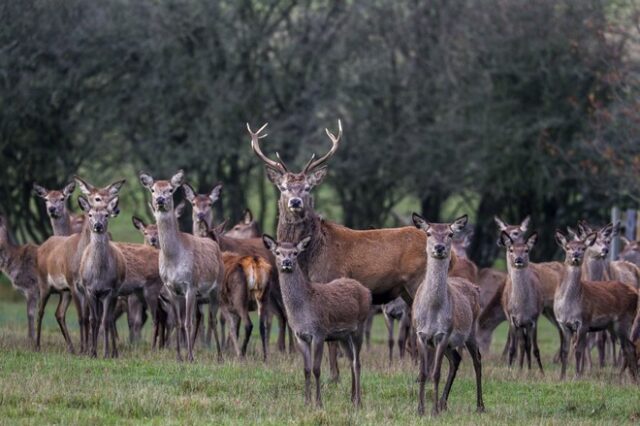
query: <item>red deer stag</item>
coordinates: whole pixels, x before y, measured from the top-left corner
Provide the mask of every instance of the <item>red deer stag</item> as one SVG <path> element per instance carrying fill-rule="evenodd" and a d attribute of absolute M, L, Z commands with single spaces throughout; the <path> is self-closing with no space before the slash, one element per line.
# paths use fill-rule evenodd
<path fill-rule="evenodd" d="M 363 340 L 364 326 L 371 304 L 371 293 L 355 279 L 340 278 L 321 284 L 310 281 L 297 259 L 311 246 L 312 237 L 308 236 L 295 243 L 285 242 L 277 242 L 267 235 L 263 235 L 264 243 L 276 258 L 283 297 L 290 325 L 293 330 L 304 361 L 305 389 L 305 399 L 308 404 L 311 400 L 310 375 L 313 370 L 316 386 L 316 405 L 321 408 L 320 375 L 324 341 L 331 340 L 339 342 L 351 365 L 352 378 L 351 399 L 357 408 L 361 405 L 360 364 L 360 353 Z"/>

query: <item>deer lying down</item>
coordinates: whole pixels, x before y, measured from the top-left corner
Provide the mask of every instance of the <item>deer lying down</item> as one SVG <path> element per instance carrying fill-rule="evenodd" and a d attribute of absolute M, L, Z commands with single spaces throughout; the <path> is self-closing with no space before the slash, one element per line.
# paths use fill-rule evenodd
<path fill-rule="evenodd" d="M 249 312 L 257 310 L 262 323 L 266 313 L 264 308 L 268 295 L 268 284 L 272 266 L 264 258 L 257 256 L 242 256 L 234 253 L 224 252 L 223 257 L 225 272 L 224 280 L 220 290 L 220 300 L 222 310 L 230 324 L 230 336 L 238 357 L 244 358 L 253 327 Z M 245 323 L 245 335 L 241 347 L 238 341 L 240 321 Z M 263 360 L 267 361 L 267 344 L 266 337 L 263 333 L 262 338 Z"/>
<path fill-rule="evenodd" d="M 296 243 L 284 242 L 277 242 L 267 235 L 263 235 L 264 244 L 276 257 L 283 300 L 286 308 L 288 321 L 294 333 L 304 360 L 305 388 L 305 399 L 308 404 L 311 398 L 310 383 L 310 373 L 312 367 L 316 385 L 316 405 L 321 408 L 320 377 L 324 341 L 338 341 L 351 364 L 352 382 L 351 400 L 356 407 L 361 406 L 360 365 L 360 353 L 363 340 L 364 327 L 371 304 L 371 292 L 357 281 L 349 278 L 339 278 L 327 283 L 311 283 L 298 263 L 298 256 L 308 248 L 312 238 L 308 236 Z"/>
<path fill-rule="evenodd" d="M 577 241 L 569 241 L 560 231 L 556 231 L 556 241 L 565 252 L 565 269 L 562 281 L 556 293 L 554 304 L 555 313 L 564 335 L 561 351 L 561 379 L 565 379 L 568 353 L 568 342 L 575 333 L 576 376 L 580 376 L 583 371 L 583 355 L 587 341 L 586 332 L 607 330 L 620 341 L 625 361 L 625 366 L 629 368 L 632 378 L 636 380 L 637 364 L 635 350 L 630 338 L 630 333 L 638 302 L 638 292 L 632 287 L 619 281 L 603 281 L 599 282 L 585 281 L 582 277 L 582 265 L 587 248 L 595 243 L 597 237 L 595 233 Z"/>
<path fill-rule="evenodd" d="M 425 383 L 428 375 L 427 368 L 427 346 L 435 349 L 433 377 L 434 386 L 432 414 L 436 415 L 442 410 L 446 410 L 449 393 L 461 360 L 460 350 L 465 346 L 471 355 L 476 377 L 477 411 L 484 411 L 482 392 L 481 358 L 476 339 L 477 322 L 480 310 L 479 301 L 479 289 L 465 278 L 449 277 L 449 264 L 451 260 L 451 246 L 454 235 L 462 231 L 467 222 L 467 216 L 462 216 L 450 224 L 437 224 L 428 222 L 415 212 L 412 219 L 416 227 L 424 231 L 427 235 L 426 250 L 429 261 L 425 277 L 418 290 L 414 299 L 412 316 L 414 325 L 418 338 L 418 347 L 420 351 L 420 371 L 418 380 L 420 384 L 418 411 L 420 415 L 424 415 Z M 449 373 L 442 396 L 439 400 L 439 385 L 442 363 L 444 355 L 449 361 Z"/>
<path fill-rule="evenodd" d="M 28 336 L 30 343 L 35 344 L 35 318 L 39 295 L 37 271 L 37 252 L 38 246 L 31 244 L 18 245 L 12 241 L 9 230 L 9 224 L 4 216 L 0 216 L 0 271 L 8 277 L 12 284 L 12 286 L 26 298 L 28 326 Z"/>

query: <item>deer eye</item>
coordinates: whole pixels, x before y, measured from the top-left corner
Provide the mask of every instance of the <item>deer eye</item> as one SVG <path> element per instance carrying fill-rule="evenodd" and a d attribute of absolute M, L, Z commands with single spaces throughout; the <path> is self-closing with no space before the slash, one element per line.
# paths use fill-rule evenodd
<path fill-rule="evenodd" d="M 311 187 L 309 185 L 305 185 L 304 190 L 306 191 L 310 191 Z"/>
<path fill-rule="evenodd" d="M 298 251 L 294 251 L 293 254 L 295 256 L 299 255 L 298 254 Z"/>
<path fill-rule="evenodd" d="M 432 237 L 432 234 L 429 230 L 428 232 L 427 230 L 426 235 L 430 237 L 431 235 Z"/>
<path fill-rule="evenodd" d="M 275 254 L 279 256 L 281 255 L 281 252 L 280 251 L 276 251 Z"/>
<path fill-rule="evenodd" d="M 455 233 L 449 233 L 449 238 L 453 238 L 454 234 Z"/>

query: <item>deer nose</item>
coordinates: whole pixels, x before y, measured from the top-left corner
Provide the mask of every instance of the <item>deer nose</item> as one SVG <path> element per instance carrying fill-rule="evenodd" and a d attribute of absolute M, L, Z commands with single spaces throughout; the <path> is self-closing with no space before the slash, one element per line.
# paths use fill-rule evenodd
<path fill-rule="evenodd" d="M 160 196 L 156 198 L 156 204 L 160 206 L 163 206 L 165 203 L 165 198 L 161 196 Z"/>
<path fill-rule="evenodd" d="M 198 221 L 202 221 L 206 218 L 205 217 L 204 213 L 200 212 L 198 214 L 197 212 L 197 217 Z"/>
<path fill-rule="evenodd" d="M 438 253 L 439 254 L 443 253 L 445 250 L 445 246 L 442 244 L 436 244 L 434 247 L 434 251 Z"/>
<path fill-rule="evenodd" d="M 51 213 L 55 213 L 56 210 L 55 207 L 52 206 L 48 208 L 48 212 Z"/>
<path fill-rule="evenodd" d="M 609 253 L 609 249 L 608 247 L 604 247 L 602 250 L 602 254 L 605 256 Z"/>
<path fill-rule="evenodd" d="M 514 260 L 514 264 L 519 265 L 525 264 L 524 263 L 524 259 L 521 257 L 516 257 Z"/>
<path fill-rule="evenodd" d="M 94 232 L 98 233 L 102 233 L 104 230 L 104 225 L 103 225 L 100 223 L 95 223 L 93 227 Z"/>
<path fill-rule="evenodd" d="M 282 261 L 282 268 L 286 270 L 290 270 L 292 268 L 293 264 L 291 260 L 289 259 L 285 259 L 283 260 Z"/>
<path fill-rule="evenodd" d="M 301 199 L 296 197 L 297 198 L 291 198 L 288 203 L 289 208 L 293 208 L 297 209 L 302 208 L 303 204 L 302 200 Z"/>

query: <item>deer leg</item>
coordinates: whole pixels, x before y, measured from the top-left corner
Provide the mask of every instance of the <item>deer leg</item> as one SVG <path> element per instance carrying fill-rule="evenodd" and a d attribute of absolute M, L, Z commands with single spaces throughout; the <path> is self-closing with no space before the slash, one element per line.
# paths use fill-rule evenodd
<path fill-rule="evenodd" d="M 525 351 L 527 362 L 527 367 L 530 372 L 532 366 L 531 357 L 531 348 L 532 344 L 531 337 L 531 326 L 529 325 L 526 327 L 522 328 L 522 332 L 524 343 Z"/>
<path fill-rule="evenodd" d="M 418 378 L 419 386 L 418 413 L 420 416 L 424 415 L 425 388 L 425 384 L 427 379 L 428 372 L 427 371 L 427 351 L 426 342 L 424 342 L 422 338 L 419 338 L 418 357 L 419 355 L 419 373 Z"/>
<path fill-rule="evenodd" d="M 519 369 L 522 370 L 523 368 L 524 362 L 524 358 L 526 354 L 526 336 L 524 333 L 524 328 L 522 327 L 518 327 L 517 332 L 517 338 L 519 342 L 520 349 L 519 354 Z"/>
<path fill-rule="evenodd" d="M 69 291 L 61 293 L 58 305 L 56 309 L 55 316 L 64 338 L 67 346 L 67 351 L 72 354 L 74 353 L 74 349 L 72 341 L 66 323 L 65 317 L 67 309 L 71 301 L 71 295 Z"/>
<path fill-rule="evenodd" d="M 305 388 L 305 402 L 307 405 L 311 403 L 311 377 L 311 351 L 310 344 L 300 339 L 297 339 L 299 349 L 302 355 L 303 359 L 304 366 Z"/>
<path fill-rule="evenodd" d="M 483 399 L 482 386 L 482 374 L 481 355 L 475 338 L 466 342 L 466 346 L 470 354 L 475 372 L 476 381 L 477 412 L 484 412 L 485 410 Z"/>
<path fill-rule="evenodd" d="M 602 331 L 597 333 L 597 345 L 599 364 L 600 368 L 604 368 L 606 364 L 606 343 L 607 337 L 606 332 Z"/>
<path fill-rule="evenodd" d="M 181 302 L 178 297 L 174 296 L 173 306 L 174 312 L 175 322 L 176 344 L 176 358 L 178 362 L 182 362 L 183 360 L 180 349 L 180 344 L 182 337 L 182 327 L 183 319 L 182 321 Z"/>
<path fill-rule="evenodd" d="M 285 317 L 279 311 L 277 315 L 278 325 L 278 335 L 277 344 L 278 350 L 282 353 L 286 352 L 286 341 L 287 323 Z M 267 333 L 270 334 L 270 327 Z"/>
<path fill-rule="evenodd" d="M 447 380 L 444 388 L 442 396 L 439 402 L 439 409 L 443 411 L 447 411 L 447 403 L 450 391 L 458 369 L 461 361 L 461 357 L 458 351 L 454 349 L 448 348 L 445 351 L 445 356 L 447 357 L 449 364 L 449 368 Z"/>
<path fill-rule="evenodd" d="M 504 361 L 508 356 L 511 357 L 511 352 L 512 344 L 515 345 L 514 338 L 512 327 L 510 322 L 506 341 L 502 352 L 501 359 Z M 509 361 L 509 366 L 511 366 L 513 361 Z"/>
<path fill-rule="evenodd" d="M 259 311 L 259 329 L 261 340 L 263 352 L 263 361 L 266 362 L 268 357 L 268 347 L 267 324 L 267 310 L 263 306 Z"/>
<path fill-rule="evenodd" d="M 89 353 L 92 358 L 97 358 L 97 344 L 99 329 L 99 323 L 100 313 L 98 307 L 98 302 L 97 297 L 93 294 L 87 294 L 86 299 L 89 309 L 89 318 L 91 331 L 90 336 L 90 344 Z"/>
<path fill-rule="evenodd" d="M 569 343 L 571 339 L 572 333 L 570 329 L 563 325 L 562 328 L 562 332 L 563 336 L 561 340 L 560 356 L 561 360 L 561 369 L 560 380 L 565 380 L 566 376 L 567 361 L 569 349 Z"/>
<path fill-rule="evenodd" d="M 253 328 L 253 324 L 249 315 L 248 311 L 243 311 L 243 317 L 242 321 L 244 321 L 245 334 L 244 339 L 242 346 L 241 355 L 244 358 L 246 355 L 248 345 L 252 332 Z"/>
<path fill-rule="evenodd" d="M 384 318 L 386 327 L 387 327 L 388 334 L 388 338 L 389 362 L 389 366 L 391 366 L 392 365 L 394 338 L 393 334 L 394 330 L 393 318 L 389 317 L 385 312 L 383 316 Z"/>
<path fill-rule="evenodd" d="M 219 318 L 220 325 L 221 347 L 222 350 L 226 349 L 228 343 L 227 339 L 227 335 L 225 334 L 226 328 L 226 316 L 221 311 L 221 314 Z M 211 342 L 211 336 L 208 336 L 209 340 L 208 344 L 210 348 Z"/>
<path fill-rule="evenodd" d="M 353 366 L 353 371 L 355 386 L 355 396 L 354 405 L 357 407 L 361 407 L 361 363 L 360 356 L 361 358 L 362 338 L 362 333 L 358 333 L 355 337 L 352 337 L 351 341 L 353 354 L 353 358 L 352 362 Z"/>
<path fill-rule="evenodd" d="M 338 361 L 338 345 L 334 342 L 327 342 L 329 355 L 329 363 L 331 376 L 330 383 L 340 383 L 340 375 Z"/>
<path fill-rule="evenodd" d="M 400 360 L 404 358 L 407 340 L 407 336 L 409 331 L 406 323 L 404 317 L 399 321 L 398 344 L 399 356 Z"/>
<path fill-rule="evenodd" d="M 294 340 L 294 333 L 291 327 L 289 326 L 288 325 L 289 341 L 289 353 L 292 354 L 293 354 L 295 350 L 294 345 L 295 347 Z"/>
<path fill-rule="evenodd" d="M 194 329 L 195 311 L 199 309 L 197 305 L 195 290 L 189 288 L 186 293 L 185 298 L 186 299 L 185 312 L 184 328 L 187 339 L 187 351 L 188 353 L 187 358 L 189 362 L 194 362 L 193 351 L 193 347 L 195 343 L 196 334 L 196 330 Z"/>
<path fill-rule="evenodd" d="M 218 363 L 223 361 L 222 351 L 219 337 L 217 327 L 217 320 L 219 308 L 219 304 L 218 293 L 212 290 L 209 295 L 209 307 L 210 315 L 213 319 L 213 325 L 212 329 L 214 341 L 216 346 L 217 355 Z"/>
<path fill-rule="evenodd" d="M 313 374 L 315 379 L 316 389 L 316 405 L 318 408 L 322 408 L 321 391 L 321 384 L 320 380 L 321 368 L 323 353 L 324 343 L 325 343 L 323 338 L 313 337 L 311 347 L 313 355 Z"/>
<path fill-rule="evenodd" d="M 433 400 L 432 415 L 436 417 L 439 413 L 439 384 L 440 380 L 442 363 L 445 351 L 447 348 L 447 338 L 443 333 L 433 338 L 437 341 L 436 347 L 434 363 L 433 380 L 434 389 L 433 396 Z"/>
<path fill-rule="evenodd" d="M 28 325 L 28 336 L 29 344 L 32 345 L 35 343 L 35 318 L 37 310 L 37 302 L 38 300 L 36 292 L 29 292 L 26 297 L 26 302 Z"/>
<path fill-rule="evenodd" d="M 582 327 L 580 327 L 577 332 L 576 337 L 575 347 L 576 369 L 576 378 L 580 378 L 584 370 L 584 361 L 585 349 L 587 342 L 587 335 L 586 330 Z"/>
<path fill-rule="evenodd" d="M 544 372 L 541 360 L 540 353 L 538 345 L 537 336 L 537 322 L 534 322 L 532 326 L 531 327 L 531 336 L 533 348 L 533 352 L 534 356 L 536 359 L 539 369 L 542 375 L 544 375 Z"/>
<path fill-rule="evenodd" d="M 110 328 L 111 346 L 111 358 L 118 358 L 119 354 L 117 346 L 117 341 L 116 330 L 115 317 L 114 313 L 117 300 L 117 296 L 111 296 L 110 294 L 109 300 L 107 318 L 108 318 L 107 323 L 108 322 Z M 138 334 L 139 337 L 139 331 Z"/>
<path fill-rule="evenodd" d="M 242 352 L 238 341 L 237 332 L 239 328 L 239 322 L 240 320 L 238 315 L 234 313 L 228 312 L 227 314 L 227 318 L 229 322 L 230 335 L 231 341 L 235 350 L 237 358 L 242 358 Z"/>
<path fill-rule="evenodd" d="M 619 340 L 621 345 L 621 353 L 624 359 L 622 366 L 620 370 L 620 377 L 624 373 L 625 366 L 629 368 L 629 372 L 631 376 L 634 383 L 637 382 L 637 357 L 634 344 L 624 336 L 621 336 Z"/>
<path fill-rule="evenodd" d="M 41 335 L 42 321 L 46 304 L 49 298 L 51 293 L 47 290 L 46 291 L 40 290 L 40 296 L 38 306 L 37 327 L 36 331 L 36 335 L 35 350 L 40 352 L 41 344 Z"/>
<path fill-rule="evenodd" d="M 507 342 L 509 346 L 508 351 L 508 363 L 509 367 L 512 367 L 516 352 L 517 339 L 514 337 L 518 334 L 514 324 L 510 320 L 509 325 L 509 329 L 507 337 Z"/>
<path fill-rule="evenodd" d="M 349 362 L 351 373 L 351 400 L 353 404 L 355 402 L 356 392 L 355 370 L 354 357 L 354 350 L 353 346 L 352 337 L 350 336 L 343 341 L 340 341 L 339 344 L 343 351 Z M 366 321 L 363 325 L 363 329 L 366 325 Z"/>
<path fill-rule="evenodd" d="M 608 332 L 610 333 L 607 333 L 610 338 L 612 355 L 612 364 L 615 365 L 619 365 L 619 359 L 616 352 L 616 336 L 614 333 Z"/>

